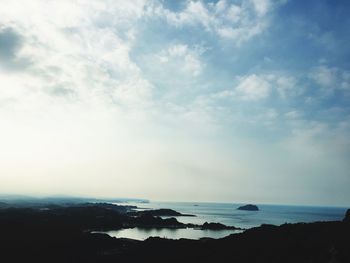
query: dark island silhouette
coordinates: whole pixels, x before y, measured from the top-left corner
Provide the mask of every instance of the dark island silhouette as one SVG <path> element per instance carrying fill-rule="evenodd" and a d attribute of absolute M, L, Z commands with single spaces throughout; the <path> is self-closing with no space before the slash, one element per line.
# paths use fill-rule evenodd
<path fill-rule="evenodd" d="M 246 204 L 248 205 L 244 205 L 237 208 L 238 210 L 253 211 L 259 211 L 259 210 L 258 206 L 250 204 Z"/>
<path fill-rule="evenodd" d="M 128 215 L 133 209 L 108 204 L 88 203 L 38 205 L 34 207 L 15 207 L 11 205 L 2 203 L 0 209 L 0 262 L 63 262 L 67 263 L 92 262 L 194 262 L 278 262 L 325 263 L 334 262 L 343 263 L 350 262 L 350 210 L 348 210 L 343 221 L 285 224 L 280 226 L 268 225 L 253 228 L 219 239 L 204 238 L 199 240 L 180 239 L 176 240 L 160 238 L 149 238 L 144 241 L 140 241 L 122 238 L 118 239 L 111 237 L 106 234 L 96 233 L 95 230 L 118 229 L 133 227 L 160 227 L 164 228 L 183 227 L 195 227 L 205 229 L 220 229 L 226 227 L 220 224 L 206 223 L 201 226 L 180 223 L 174 218 L 163 219 L 152 214 Z"/>
<path fill-rule="evenodd" d="M 156 209 L 152 210 L 136 211 L 134 211 L 129 213 L 129 215 L 135 215 L 139 216 L 144 215 L 159 216 L 170 217 L 168 216 L 178 217 L 182 216 L 191 217 L 195 217 L 195 215 L 187 214 L 183 214 L 171 209 Z"/>
<path fill-rule="evenodd" d="M 211 223 L 205 222 L 200 228 L 200 229 L 205 230 L 239 230 L 241 229 L 233 226 L 227 226 L 223 224 L 219 223 Z"/>

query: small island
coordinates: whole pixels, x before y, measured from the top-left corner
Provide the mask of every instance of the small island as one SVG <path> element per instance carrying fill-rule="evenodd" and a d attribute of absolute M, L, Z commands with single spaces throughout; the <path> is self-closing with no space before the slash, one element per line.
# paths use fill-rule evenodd
<path fill-rule="evenodd" d="M 237 208 L 238 210 L 253 211 L 259 211 L 259 210 L 258 206 L 250 204 L 246 205 L 244 205 Z"/>
<path fill-rule="evenodd" d="M 227 226 L 223 224 L 219 223 L 210 223 L 206 222 L 199 228 L 202 230 L 242 230 L 239 228 L 237 228 L 233 226 Z"/>
<path fill-rule="evenodd" d="M 195 215 L 187 214 L 183 214 L 174 210 L 170 209 L 166 209 L 162 208 L 162 209 L 147 210 L 141 211 L 137 211 L 129 212 L 128 215 L 135 216 L 147 215 L 159 217 L 181 217 L 179 216 L 188 217 L 195 217 Z"/>

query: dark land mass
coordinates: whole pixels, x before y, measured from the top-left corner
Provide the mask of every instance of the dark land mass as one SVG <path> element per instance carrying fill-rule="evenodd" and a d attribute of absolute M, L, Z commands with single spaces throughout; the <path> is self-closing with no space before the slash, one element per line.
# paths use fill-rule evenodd
<path fill-rule="evenodd" d="M 43 208 L 49 206 L 47 205 L 54 206 L 54 205 L 61 206 L 68 206 L 79 205 L 89 203 L 119 203 L 128 206 L 127 204 L 128 202 L 139 203 L 147 203 L 150 201 L 143 199 L 122 198 L 116 199 L 117 198 L 111 199 L 84 198 L 82 197 L 45 197 L 41 198 L 31 197 L 19 195 L 0 195 L 0 208 L 8 207 L 19 208 Z"/>
<path fill-rule="evenodd" d="M 152 210 L 138 211 L 130 212 L 129 215 L 138 216 L 142 215 L 161 216 L 169 216 L 176 217 L 180 216 L 195 217 L 195 215 L 185 214 L 183 214 L 171 209 L 154 209 L 156 210 Z"/>
<path fill-rule="evenodd" d="M 348 209 L 346 213 L 345 217 L 343 221 L 350 224 L 350 209 Z"/>
<path fill-rule="evenodd" d="M 255 228 L 217 240 L 208 238 L 197 240 L 190 240 L 186 239 L 174 240 L 158 238 L 150 238 L 144 241 L 114 238 L 105 234 L 91 233 L 91 230 L 102 229 L 118 229 L 132 226 L 159 227 L 189 227 L 179 222 L 174 218 L 164 219 L 150 215 L 129 216 L 124 212 L 120 212 L 106 204 L 87 204 L 79 206 L 44 208 L 6 208 L 0 209 L 0 262 L 7 262 L 103 262 L 232 262 L 291 262 L 306 263 L 314 262 L 321 263 L 336 262 L 345 263 L 350 262 L 350 212 L 348 211 L 344 221 L 286 224 L 279 226 L 265 225 Z"/>
<path fill-rule="evenodd" d="M 241 229 L 233 226 L 227 226 L 223 224 L 219 223 L 211 223 L 205 222 L 200 228 L 203 230 L 236 230 Z"/>
<path fill-rule="evenodd" d="M 236 209 L 240 210 L 253 211 L 259 211 L 259 210 L 258 206 L 250 204 L 247 205 L 241 206 Z"/>

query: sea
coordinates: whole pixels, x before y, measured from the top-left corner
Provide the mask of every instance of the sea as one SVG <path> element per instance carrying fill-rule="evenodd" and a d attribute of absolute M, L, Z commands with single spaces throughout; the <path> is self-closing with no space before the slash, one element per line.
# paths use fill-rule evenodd
<path fill-rule="evenodd" d="M 155 202 L 151 201 L 147 203 L 137 203 L 129 202 L 127 205 L 135 205 L 140 210 L 156 209 L 165 208 L 172 209 L 183 214 L 188 214 L 195 215 L 195 217 L 189 217 L 183 216 L 177 217 L 177 220 L 184 223 L 202 224 L 206 222 L 214 222 L 245 229 L 251 228 L 266 224 L 280 225 L 286 223 L 291 223 L 325 221 L 335 221 L 344 219 L 347 208 L 343 207 L 300 206 L 280 205 L 257 204 L 259 211 L 247 211 L 237 210 L 238 207 L 245 204 L 228 203 L 170 202 Z M 185 238 L 189 239 L 212 238 L 221 238 L 236 233 L 242 232 L 242 230 L 202 230 L 189 228 L 183 229 L 154 229 L 133 228 L 104 232 L 111 236 L 119 238 L 127 238 L 139 240 L 144 240 L 150 237 L 159 237 L 171 239 L 176 239 Z M 126 205 L 125 203 L 117 203 L 120 205 Z"/>

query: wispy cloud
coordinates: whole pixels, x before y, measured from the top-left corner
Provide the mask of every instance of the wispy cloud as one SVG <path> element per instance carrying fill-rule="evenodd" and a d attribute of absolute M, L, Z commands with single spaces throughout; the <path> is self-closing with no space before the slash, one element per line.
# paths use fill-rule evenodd
<path fill-rule="evenodd" d="M 306 10 L 314 14 L 316 9 L 309 10 L 299 1 L 244 0 L 236 1 L 102 1 L 16 1 L 3 0 L 0 4 L 0 142 L 2 149 L 0 153 L 0 191 L 30 188 L 34 191 L 66 189 L 84 194 L 84 189 L 93 188 L 94 194 L 147 196 L 162 199 L 173 198 L 183 187 L 178 178 L 190 183 L 184 194 L 185 198 L 200 199 L 206 196 L 213 185 L 225 190 L 227 199 L 245 196 L 240 183 L 254 191 L 261 202 L 279 200 L 282 191 L 290 202 L 296 202 L 294 190 L 310 201 L 327 202 L 321 189 L 329 182 L 326 175 L 331 173 L 343 195 L 338 197 L 338 203 L 344 203 L 344 196 L 349 197 L 344 188 L 348 179 L 350 117 L 350 76 L 348 62 L 349 48 L 345 45 L 348 19 L 341 8 L 335 9 L 324 2 L 312 1 L 312 5 L 328 9 L 329 18 L 319 15 L 305 15 Z M 269 183 L 282 190 L 267 196 L 259 190 L 261 185 L 270 188 Z M 205 174 L 205 182 L 196 194 L 191 190 L 200 179 L 200 174 Z M 220 200 L 221 193 L 213 191 L 212 195 Z M 311 196 L 307 186 L 314 185 Z M 77 187 L 84 180 L 86 187 Z M 332 19 L 337 12 L 339 19 Z"/>
<path fill-rule="evenodd" d="M 273 2 L 273 3 L 268 0 L 250 0 L 233 3 L 225 0 L 221 0 L 215 3 L 207 3 L 200 1 L 188 1 L 183 9 L 177 12 L 172 11 L 159 5 L 150 10 L 151 15 L 156 15 L 166 20 L 169 24 L 177 27 L 188 26 L 200 26 L 206 31 L 217 35 L 222 38 L 232 40 L 236 45 L 240 45 L 255 36 L 263 33 L 269 24 L 269 13 L 277 6 L 283 3 L 283 1 Z"/>
<path fill-rule="evenodd" d="M 201 72 L 203 67 L 204 67 L 204 63 L 200 61 L 200 55 L 205 51 L 198 48 L 198 47 L 191 49 L 185 44 L 175 44 L 155 55 L 158 62 L 162 64 L 162 67 L 171 65 L 175 71 L 175 69 L 187 73 L 194 77 L 198 76 Z"/>
<path fill-rule="evenodd" d="M 350 95 L 350 71 L 340 69 L 336 67 L 329 67 L 325 65 L 321 65 L 313 69 L 309 75 L 312 80 L 321 88 L 324 95 L 326 96 L 334 94 L 334 92 L 338 91 L 342 93 L 343 95 L 348 96 Z"/>

